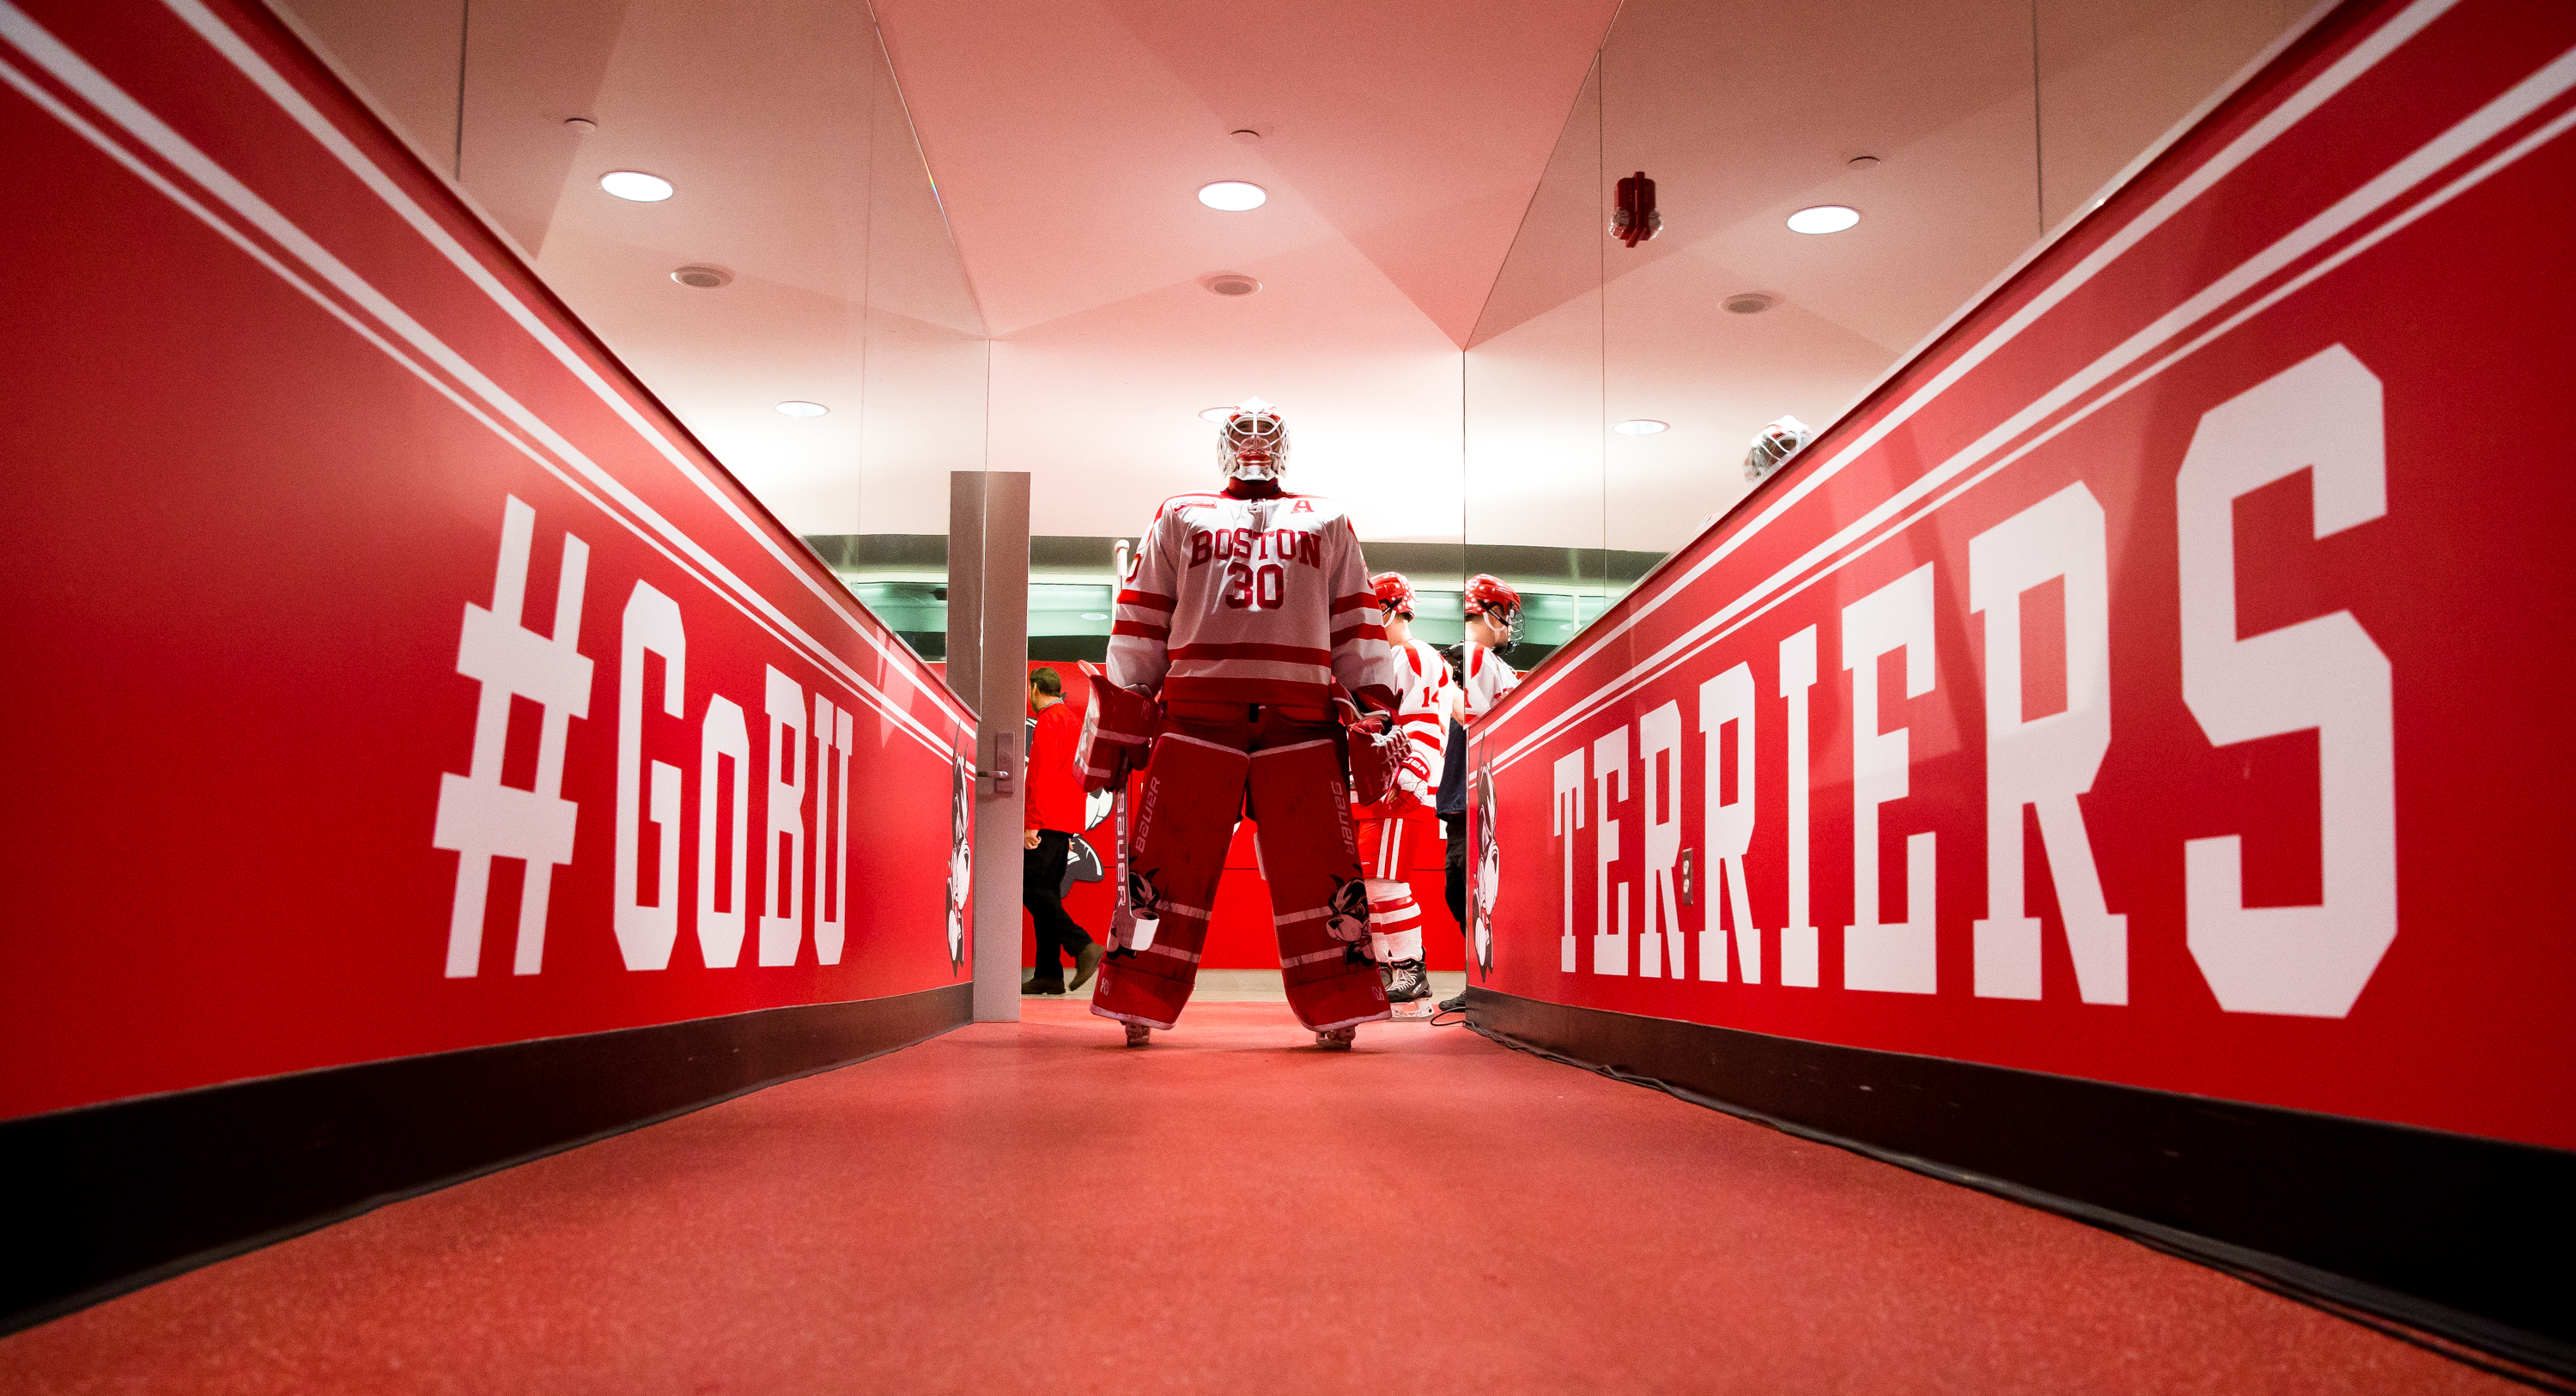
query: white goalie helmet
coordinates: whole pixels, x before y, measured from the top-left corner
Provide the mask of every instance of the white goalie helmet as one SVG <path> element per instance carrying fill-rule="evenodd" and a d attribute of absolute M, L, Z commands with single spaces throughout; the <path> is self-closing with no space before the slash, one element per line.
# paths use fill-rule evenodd
<path fill-rule="evenodd" d="M 1247 399 L 1221 424 L 1217 444 L 1217 459 L 1221 473 L 1230 479 L 1253 481 L 1274 481 L 1284 474 L 1289 450 L 1288 431 L 1275 407 L 1255 397 Z"/>
<path fill-rule="evenodd" d="M 1761 428 L 1753 438 L 1745 463 L 1745 476 L 1750 481 L 1758 481 L 1807 444 L 1814 435 L 1814 430 L 1794 417 L 1785 415 Z"/>

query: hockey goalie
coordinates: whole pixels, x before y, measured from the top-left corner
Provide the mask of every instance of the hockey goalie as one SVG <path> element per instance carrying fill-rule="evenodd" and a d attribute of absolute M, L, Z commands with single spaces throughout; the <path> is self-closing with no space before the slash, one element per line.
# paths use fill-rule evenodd
<path fill-rule="evenodd" d="M 1123 1022 L 1130 1046 L 1145 1045 L 1149 1030 L 1173 1026 L 1193 987 L 1225 855 L 1238 818 L 1254 819 L 1290 1007 L 1324 1048 L 1347 1048 L 1359 1024 L 1391 1016 L 1370 940 L 1368 899 L 1355 848 L 1336 688 L 1381 711 L 1395 706 L 1389 656 L 1355 531 L 1335 501 L 1281 490 L 1289 439 L 1280 414 L 1253 398 L 1219 427 L 1218 463 L 1227 482 L 1220 492 L 1177 495 L 1160 506 L 1117 599 L 1099 727 L 1081 759 L 1095 782 L 1122 779 L 1125 763 L 1143 755 L 1144 781 L 1134 802 L 1127 893 L 1135 921 L 1099 971 L 1091 1011 Z"/>
<path fill-rule="evenodd" d="M 1449 664 L 1437 649 L 1409 634 L 1415 608 L 1415 589 L 1403 573 L 1385 572 L 1370 579 L 1397 686 L 1395 723 L 1404 743 L 1392 788 L 1376 801 L 1357 804 L 1353 810 L 1362 869 L 1369 898 L 1372 938 L 1394 1017 L 1428 1017 L 1433 1006 L 1424 958 L 1420 910 L 1407 871 L 1411 861 L 1442 838 L 1434 804 L 1441 784 L 1446 725 L 1455 691 Z"/>

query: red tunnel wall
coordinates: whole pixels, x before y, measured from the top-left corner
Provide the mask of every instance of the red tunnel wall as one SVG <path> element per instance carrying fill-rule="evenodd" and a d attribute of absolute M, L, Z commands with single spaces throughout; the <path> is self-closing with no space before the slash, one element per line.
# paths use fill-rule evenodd
<path fill-rule="evenodd" d="M 2576 457 L 2560 424 L 2576 369 L 2576 291 L 2563 230 L 2576 220 L 2576 9 L 2474 0 L 2453 7 L 2354 3 L 2326 18 L 1533 674 L 1473 731 L 1477 904 L 1490 906 L 1482 983 L 1530 1000 L 2569 1148 L 2576 1145 L 2576 952 L 2563 833 L 2576 764 L 2563 713 L 2576 673 L 2566 634 L 2566 539 L 2576 532 Z M 1696 896 L 1667 897 L 1689 853 Z"/>
<path fill-rule="evenodd" d="M 0 977 L 1 1117 L 404 1056 L 911 993 L 964 983 L 950 817 L 968 718 L 954 696 L 628 374 L 474 215 L 263 9 L 215 0 L 201 30 L 175 8 L 38 2 L 5 46 L 38 91 L 0 99 L 0 140 L 42 204 L 0 226 L 0 247 L 26 278 L 0 358 L 17 400 L 6 421 L 6 558 L 22 598 L 0 620 L 20 749 L 0 794 L 11 972 Z M 715 835 L 714 917 L 701 916 L 700 826 Z"/>

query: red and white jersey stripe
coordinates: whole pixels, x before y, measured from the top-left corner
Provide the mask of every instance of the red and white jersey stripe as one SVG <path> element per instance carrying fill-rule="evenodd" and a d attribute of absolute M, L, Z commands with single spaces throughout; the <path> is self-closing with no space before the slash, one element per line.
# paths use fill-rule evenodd
<path fill-rule="evenodd" d="M 1159 693 L 1165 700 L 1325 706 L 1335 678 L 1353 693 L 1372 686 L 1394 687 L 1388 651 L 1358 540 L 1341 505 L 1326 498 L 1286 494 L 1265 500 L 1203 493 L 1175 496 L 1160 507 L 1118 597 L 1106 666 L 1112 683 Z"/>
<path fill-rule="evenodd" d="M 1469 719 L 1481 715 L 1517 686 L 1519 675 L 1489 648 L 1469 640 L 1461 643 L 1465 671 L 1458 678 L 1459 689 L 1464 699 L 1464 712 Z"/>
<path fill-rule="evenodd" d="M 1393 649 L 1394 667 L 1399 680 L 1398 720 L 1411 745 L 1411 755 L 1421 761 L 1418 769 L 1410 761 L 1399 784 L 1428 808 L 1441 782 L 1448 713 L 1456 686 L 1448 663 L 1436 648 L 1419 639 L 1410 639 Z M 1423 787 L 1418 791 L 1411 789 L 1417 776 Z"/>

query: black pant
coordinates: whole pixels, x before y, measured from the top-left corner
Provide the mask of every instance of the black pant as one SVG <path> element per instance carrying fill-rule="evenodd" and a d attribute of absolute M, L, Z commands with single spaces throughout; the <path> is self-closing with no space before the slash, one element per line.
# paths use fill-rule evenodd
<path fill-rule="evenodd" d="M 1062 982 L 1064 964 L 1072 961 L 1082 948 L 1092 944 L 1092 938 L 1066 913 L 1061 900 L 1061 890 L 1068 863 L 1071 832 L 1048 829 L 1040 831 L 1038 847 L 1024 851 L 1023 903 L 1034 919 L 1037 963 L 1034 977 L 1043 982 Z"/>
<path fill-rule="evenodd" d="M 1455 921 L 1463 932 L 1467 925 L 1466 902 L 1466 816 L 1462 813 L 1440 815 L 1446 827 L 1445 899 Z"/>

